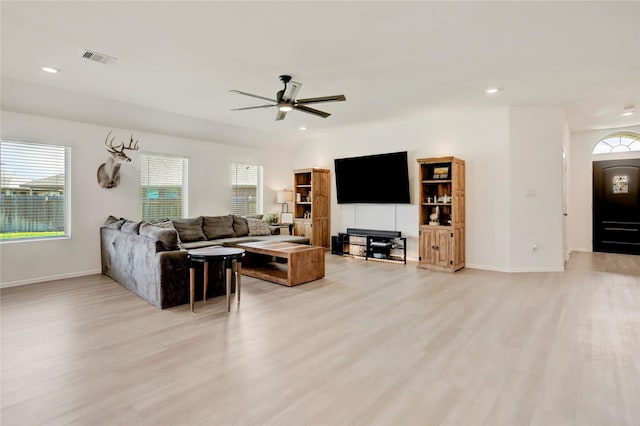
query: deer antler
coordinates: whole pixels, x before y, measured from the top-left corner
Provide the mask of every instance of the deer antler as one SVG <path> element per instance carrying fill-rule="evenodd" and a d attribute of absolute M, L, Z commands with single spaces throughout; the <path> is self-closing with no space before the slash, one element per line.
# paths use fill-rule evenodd
<path fill-rule="evenodd" d="M 130 141 L 128 146 L 126 147 L 124 147 L 124 143 L 122 144 L 123 146 L 122 151 L 124 151 L 124 149 L 133 150 L 138 150 L 139 148 L 138 144 L 138 140 L 135 141 L 135 145 L 133 141 L 133 136 L 131 135 Z"/>
<path fill-rule="evenodd" d="M 111 140 L 110 142 L 108 139 L 112 132 L 110 131 L 107 136 L 105 140 L 105 146 L 107 146 L 107 151 L 113 154 L 117 153 L 121 153 L 124 151 L 122 150 L 118 150 L 118 148 L 124 147 L 124 143 L 118 144 L 117 146 L 113 146 L 113 143 L 115 139 L 115 135 Z"/>
<path fill-rule="evenodd" d="M 109 137 L 112 132 L 110 131 L 105 140 L 105 144 L 107 147 L 107 151 L 113 154 L 123 154 L 125 149 L 130 150 L 139 150 L 138 139 L 134 143 L 132 134 L 128 146 L 125 146 L 123 142 L 115 146 L 114 147 L 113 143 L 115 139 L 115 135 L 109 142 Z"/>

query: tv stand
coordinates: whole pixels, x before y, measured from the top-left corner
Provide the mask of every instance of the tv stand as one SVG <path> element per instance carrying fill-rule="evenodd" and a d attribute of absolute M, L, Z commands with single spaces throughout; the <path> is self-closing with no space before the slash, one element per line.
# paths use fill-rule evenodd
<path fill-rule="evenodd" d="M 384 262 L 406 264 L 406 237 L 402 237 L 400 231 L 393 231 L 351 228 L 347 228 L 347 232 L 332 237 L 332 253 L 339 255 Z"/>

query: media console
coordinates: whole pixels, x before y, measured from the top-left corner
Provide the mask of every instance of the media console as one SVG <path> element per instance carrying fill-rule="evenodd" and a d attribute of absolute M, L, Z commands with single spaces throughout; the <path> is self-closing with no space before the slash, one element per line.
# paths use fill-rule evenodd
<path fill-rule="evenodd" d="M 400 231 L 375 230 L 369 229 L 347 228 L 347 232 L 332 237 L 332 254 L 355 257 L 370 260 L 406 264 L 406 237 L 402 237 Z"/>

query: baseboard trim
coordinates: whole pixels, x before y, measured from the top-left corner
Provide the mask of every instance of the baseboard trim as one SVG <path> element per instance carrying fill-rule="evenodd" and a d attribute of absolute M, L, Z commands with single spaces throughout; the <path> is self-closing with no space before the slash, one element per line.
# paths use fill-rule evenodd
<path fill-rule="evenodd" d="M 564 267 L 552 267 L 530 268 L 502 268 L 489 266 L 468 264 L 467 263 L 466 268 L 475 269 L 486 270 L 495 272 L 514 273 L 539 272 L 564 272 Z"/>
<path fill-rule="evenodd" d="M 102 274 L 101 268 L 96 270 L 93 270 L 78 272 L 40 277 L 31 279 L 14 281 L 10 282 L 4 282 L 0 283 L 0 288 L 5 288 L 24 285 L 32 284 L 49 281 L 78 277 L 97 274 Z"/>

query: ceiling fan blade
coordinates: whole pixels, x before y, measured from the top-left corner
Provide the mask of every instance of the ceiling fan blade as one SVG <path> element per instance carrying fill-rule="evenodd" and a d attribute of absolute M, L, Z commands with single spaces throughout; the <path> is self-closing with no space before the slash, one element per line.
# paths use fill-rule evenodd
<path fill-rule="evenodd" d="M 298 104 L 305 104 L 316 103 L 327 102 L 346 101 L 346 97 L 343 95 L 336 95 L 332 96 L 328 96 L 311 98 L 301 99 L 296 100 L 297 105 Z"/>
<path fill-rule="evenodd" d="M 261 96 L 249 93 L 236 90 L 230 90 L 230 92 L 239 94 L 256 98 L 265 100 L 270 101 L 275 103 L 277 101 L 276 100 Z"/>
<path fill-rule="evenodd" d="M 296 104 L 292 107 L 296 110 L 297 110 L 315 115 L 324 118 L 326 118 L 332 114 L 326 112 L 315 109 L 301 105 Z"/>
<path fill-rule="evenodd" d="M 273 107 L 277 105 L 275 104 L 265 104 L 267 105 L 254 106 L 250 107 L 246 107 L 240 108 L 230 109 L 231 111 L 246 110 L 253 109 L 264 108 Z"/>
<path fill-rule="evenodd" d="M 283 120 L 288 112 L 284 111 L 278 110 L 278 112 L 276 116 L 276 121 Z"/>
<path fill-rule="evenodd" d="M 302 83 L 297 82 L 293 81 L 289 81 L 287 84 L 287 88 L 284 94 L 283 95 L 283 100 L 288 101 L 294 100 L 296 96 L 302 85 Z"/>

